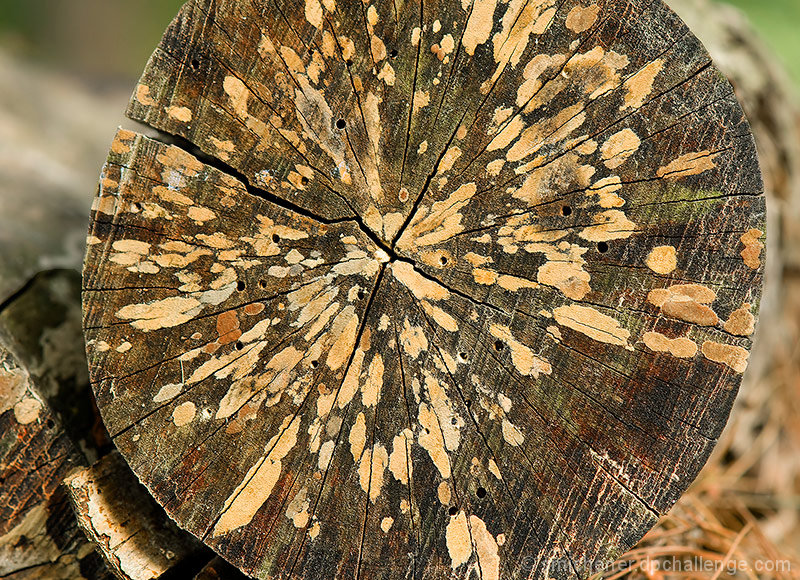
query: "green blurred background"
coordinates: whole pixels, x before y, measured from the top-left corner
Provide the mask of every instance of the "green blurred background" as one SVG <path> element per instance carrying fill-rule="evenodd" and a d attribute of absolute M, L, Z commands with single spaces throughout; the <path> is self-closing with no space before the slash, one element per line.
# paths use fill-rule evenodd
<path fill-rule="evenodd" d="M 167 24 L 183 2 L 178 0 L 0 0 L 0 44 L 53 65 L 65 71 L 92 79 L 113 80 L 128 82 L 139 74 Z M 800 0 L 726 0 L 746 12 L 768 45 L 774 49 L 792 75 L 796 84 L 800 87 Z"/>

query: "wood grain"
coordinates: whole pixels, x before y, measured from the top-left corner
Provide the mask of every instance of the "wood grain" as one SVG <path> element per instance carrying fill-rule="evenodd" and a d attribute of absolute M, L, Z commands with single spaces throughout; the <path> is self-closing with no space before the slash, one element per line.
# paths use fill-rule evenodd
<path fill-rule="evenodd" d="M 261 578 L 581 578 L 634 544 L 695 478 L 723 428 L 747 362 L 762 282 L 764 251 L 764 195 L 752 135 L 730 86 L 686 27 L 660 0 L 394 2 L 196 0 L 185 4 L 148 64 L 127 113 L 162 132 L 165 143 L 122 129 L 112 145 L 93 210 L 84 275 L 84 325 L 92 380 L 104 420 L 120 452 L 170 516 L 246 573 Z"/>

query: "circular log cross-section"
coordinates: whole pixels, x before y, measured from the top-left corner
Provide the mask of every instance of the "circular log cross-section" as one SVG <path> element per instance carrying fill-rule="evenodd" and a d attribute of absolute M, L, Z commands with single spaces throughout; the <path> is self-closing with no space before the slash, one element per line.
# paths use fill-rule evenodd
<path fill-rule="evenodd" d="M 702 467 L 723 428 L 747 362 L 762 283 L 764 198 L 752 136 L 731 88 L 695 37 L 660 0 L 365 0 L 193 0 L 185 5 L 151 58 L 130 104 L 129 116 L 160 131 L 160 141 L 121 129 L 113 143 L 93 210 L 84 275 L 85 330 L 93 384 L 104 420 L 120 452 L 172 518 L 246 573 L 264 579 L 581 578 L 634 544 L 678 498 Z"/>

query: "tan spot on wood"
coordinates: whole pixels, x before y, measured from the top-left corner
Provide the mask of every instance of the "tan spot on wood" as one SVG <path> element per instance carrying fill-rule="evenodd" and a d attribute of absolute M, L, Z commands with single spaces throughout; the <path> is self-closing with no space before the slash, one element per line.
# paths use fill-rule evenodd
<path fill-rule="evenodd" d="M 43 406 L 41 402 L 35 398 L 30 397 L 26 397 L 15 404 L 13 408 L 15 420 L 22 425 L 27 425 L 32 423 L 38 419 L 42 410 Z"/>
<path fill-rule="evenodd" d="M 683 155 L 666 165 L 661 167 L 657 170 L 656 175 L 661 178 L 673 179 L 700 174 L 710 170 L 716 167 L 714 160 L 719 154 L 713 154 L 708 150 L 689 153 Z"/>
<path fill-rule="evenodd" d="M 745 264 L 752 269 L 756 269 L 760 267 L 761 263 L 760 255 L 765 245 L 759 240 L 763 236 L 763 232 L 757 229 L 751 229 L 740 237 L 740 241 L 744 244 L 744 248 L 740 253 Z"/>
<path fill-rule="evenodd" d="M 552 366 L 544 359 L 535 355 L 532 350 L 522 343 L 513 338 L 509 327 L 497 324 L 492 324 L 489 329 L 491 335 L 507 344 L 511 352 L 511 360 L 518 372 L 523 375 L 539 378 L 540 374 L 545 374 L 550 375 L 552 372 Z"/>
<path fill-rule="evenodd" d="M 479 284 L 484 285 L 490 285 L 494 284 L 497 280 L 499 276 L 497 272 L 490 270 L 482 268 L 475 268 L 472 272 L 474 281 Z"/>
<path fill-rule="evenodd" d="M 374 503 L 379 497 L 383 487 L 385 479 L 385 472 L 388 466 L 389 459 L 386 449 L 377 442 L 371 450 L 367 450 L 362 456 L 359 466 L 360 485 L 365 492 L 368 492 L 370 501 Z"/>
<path fill-rule="evenodd" d="M 189 208 L 187 214 L 189 218 L 200 224 L 204 223 L 211 220 L 216 219 L 216 214 L 211 209 L 195 206 Z"/>
<path fill-rule="evenodd" d="M 625 206 L 625 201 L 615 193 L 622 189 L 621 179 L 617 176 L 610 176 L 599 180 L 590 187 L 587 191 L 587 195 L 596 195 L 599 199 L 599 205 L 604 208 L 615 208 Z"/>
<path fill-rule="evenodd" d="M 116 316 L 121 319 L 130 320 L 133 327 L 146 332 L 152 330 L 177 326 L 195 317 L 202 307 L 202 303 L 197 298 L 191 297 L 176 296 L 149 303 L 125 306 L 117 311 Z"/>
<path fill-rule="evenodd" d="M 635 223 L 628 219 L 624 212 L 617 210 L 607 210 L 593 216 L 593 221 L 595 225 L 588 226 L 579 232 L 579 236 L 584 239 L 591 242 L 606 242 L 615 240 L 628 238 L 635 233 L 637 226 Z"/>
<path fill-rule="evenodd" d="M 172 414 L 173 421 L 176 426 L 179 427 L 186 425 L 194 419 L 196 415 L 196 406 L 194 402 L 189 401 L 177 406 L 174 410 Z"/>
<path fill-rule="evenodd" d="M 480 567 L 481 575 L 482 580 L 499 580 L 500 559 L 498 552 L 498 543 L 488 530 L 483 520 L 475 515 L 471 515 L 469 520 L 471 529 L 471 534 L 475 543 L 475 549 Z"/>
<path fill-rule="evenodd" d="M 712 361 L 727 365 L 737 373 L 744 373 L 747 367 L 748 362 L 749 352 L 743 348 L 738 346 L 723 344 L 711 341 L 705 341 L 701 348 L 703 355 L 708 359 Z"/>
<path fill-rule="evenodd" d="M 309 538 L 313 539 L 312 540 L 316 539 L 319 535 L 320 531 L 320 523 L 318 522 L 314 522 L 314 523 L 310 528 L 308 532 Z"/>
<path fill-rule="evenodd" d="M 606 167 L 610 169 L 615 169 L 622 165 L 627 159 L 637 151 L 641 144 L 640 138 L 631 129 L 626 128 L 611 136 L 600 148 L 602 158 Z"/>
<path fill-rule="evenodd" d="M 468 183 L 461 186 L 445 200 L 434 203 L 430 209 L 420 207 L 419 215 L 405 231 L 397 244 L 399 248 L 411 249 L 412 244 L 417 247 L 437 244 L 449 239 L 463 231 L 464 227 L 461 222 L 463 217 L 460 210 L 469 203 L 477 192 L 477 186 L 473 183 Z"/>
<path fill-rule="evenodd" d="M 634 75 L 625 81 L 623 86 L 626 90 L 622 110 L 629 109 L 639 109 L 645 102 L 652 91 L 655 78 L 663 69 L 665 63 L 662 59 L 657 59 L 647 65 Z"/>
<path fill-rule="evenodd" d="M 435 323 L 448 332 L 457 332 L 459 328 L 457 320 L 452 316 L 440 308 L 431 304 L 426 301 L 421 301 L 420 303 L 426 314 L 432 318 Z"/>
<path fill-rule="evenodd" d="M 307 488 L 303 487 L 294 497 L 287 507 L 286 512 L 286 517 L 290 519 L 296 528 L 305 528 L 308 524 L 310 515 L 308 511 L 310 505 L 310 501 Z"/>
<path fill-rule="evenodd" d="M 182 384 L 168 384 L 163 386 L 153 398 L 153 402 L 159 403 L 171 400 L 178 396 L 182 392 L 183 386 Z"/>
<path fill-rule="evenodd" d="M 646 265 L 654 272 L 665 275 L 674 271 L 677 266 L 676 251 L 673 246 L 658 246 L 651 251 L 646 260 Z"/>
<path fill-rule="evenodd" d="M 184 107 L 175 106 L 171 106 L 166 109 L 166 111 L 169 117 L 173 119 L 183 123 L 190 123 L 193 117 L 191 109 Z"/>
<path fill-rule="evenodd" d="M 356 420 L 351 428 L 348 440 L 350 444 L 351 455 L 352 455 L 355 462 L 359 461 L 363 452 L 366 442 L 366 420 L 363 412 L 360 412 L 356 418 Z"/>
<path fill-rule="evenodd" d="M 266 445 L 264 457 L 255 463 L 244 477 L 241 483 L 224 502 L 221 515 L 212 532 L 212 537 L 218 537 L 248 524 L 269 497 L 280 476 L 282 468 L 282 461 L 296 444 L 300 421 L 300 417 L 287 416 L 278 432 Z"/>
<path fill-rule="evenodd" d="M 378 75 L 378 79 L 382 80 L 389 86 L 394 86 L 396 79 L 394 68 L 387 62 L 385 62 Z"/>
<path fill-rule="evenodd" d="M 451 469 L 448 455 L 445 449 L 445 444 L 441 428 L 439 424 L 437 416 L 433 409 L 426 402 L 419 405 L 418 416 L 419 423 L 422 429 L 418 436 L 418 441 L 421 447 L 427 451 L 432 461 L 439 472 L 444 479 L 450 478 L 451 473 Z"/>
<path fill-rule="evenodd" d="M 413 440 L 413 433 L 407 428 L 394 438 L 388 466 L 390 471 L 395 479 L 404 485 L 408 485 L 413 469 L 410 459 L 411 451 L 411 444 Z"/>
<path fill-rule="evenodd" d="M 752 335 L 755 329 L 755 316 L 750 312 L 751 304 L 745 303 L 742 307 L 732 312 L 727 322 L 725 323 L 724 328 L 727 332 L 740 336 L 748 336 Z"/>
<path fill-rule="evenodd" d="M 497 0 L 475 0 L 472 7 L 472 10 L 466 24 L 461 43 L 465 50 L 470 56 L 474 55 L 475 50 L 477 46 L 484 43 L 489 39 L 494 23 L 494 15 L 497 5 Z"/>
<path fill-rule="evenodd" d="M 381 528 L 384 533 L 388 533 L 390 530 L 395 520 L 391 517 L 387 516 L 388 517 L 384 517 L 381 521 Z"/>
<path fill-rule="evenodd" d="M 397 262 L 391 263 L 391 267 L 394 277 L 410 290 L 415 297 L 420 300 L 444 300 L 450 297 L 450 292 L 443 286 L 434 281 L 428 279 L 415 270 L 409 262 Z"/>
<path fill-rule="evenodd" d="M 122 343 L 115 349 L 115 350 L 120 353 L 125 353 L 132 349 L 133 344 L 127 341 L 126 341 Z"/>
<path fill-rule="evenodd" d="M 703 326 L 715 326 L 719 320 L 717 315 L 707 304 L 711 303 L 717 298 L 714 291 L 704 286 L 693 284 L 686 285 L 676 285 L 666 289 L 654 289 L 648 293 L 648 302 L 659 307 L 664 315 Z"/>
<path fill-rule="evenodd" d="M 490 459 L 488 463 L 488 469 L 498 480 L 502 480 L 502 475 L 497 464 L 494 459 Z"/>
<path fill-rule="evenodd" d="M 348 307 L 337 316 L 336 321 L 342 317 L 340 324 L 344 327 L 327 353 L 326 364 L 332 370 L 336 370 L 341 367 L 351 354 L 356 341 L 358 329 L 359 321 L 358 317 L 352 307 Z"/>
<path fill-rule="evenodd" d="M 377 405 L 380 399 L 384 378 L 384 367 L 383 358 L 380 354 L 376 354 L 370 364 L 368 370 L 368 376 L 362 394 L 362 402 L 365 407 L 371 407 Z"/>
<path fill-rule="evenodd" d="M 594 340 L 609 344 L 629 347 L 628 342 L 631 333 L 620 325 L 618 321 L 596 310 L 595 308 L 577 305 L 557 307 L 553 312 L 554 318 L 559 325 L 564 326 L 583 334 Z"/>
<path fill-rule="evenodd" d="M 524 441 L 524 437 L 518 427 L 511 423 L 507 418 L 503 418 L 502 423 L 502 431 L 504 440 L 512 446 L 520 446 Z"/>
<path fill-rule="evenodd" d="M 451 518 L 447 525 L 445 533 L 446 544 L 451 561 L 451 566 L 454 570 L 468 562 L 473 552 L 471 537 L 466 514 L 462 510 L 457 515 Z"/>
<path fill-rule="evenodd" d="M 323 8 L 319 0 L 305 0 L 305 7 L 304 11 L 306 20 L 313 26 L 318 29 L 322 29 L 323 21 Z"/>
<path fill-rule="evenodd" d="M 155 106 L 156 102 L 155 101 L 150 94 L 150 87 L 146 85 L 138 84 L 136 89 L 135 96 L 136 100 L 139 101 L 142 105 L 149 106 Z"/>
<path fill-rule="evenodd" d="M 446 506 L 450 504 L 451 498 L 451 491 L 450 484 L 446 481 L 441 481 L 437 489 L 437 495 L 440 503 Z"/>
<path fill-rule="evenodd" d="M 441 174 L 446 172 L 450 170 L 453 166 L 456 161 L 462 154 L 461 149 L 457 146 L 451 146 L 446 152 L 440 161 L 437 173 Z"/>
<path fill-rule="evenodd" d="M 671 339 L 660 333 L 654 332 L 648 332 L 643 335 L 642 340 L 649 349 L 658 352 L 666 352 L 678 358 L 683 358 L 687 359 L 692 358 L 696 355 L 698 349 L 696 343 L 689 339 L 683 337 Z"/>
<path fill-rule="evenodd" d="M 511 292 L 515 292 L 525 288 L 536 288 L 540 285 L 532 281 L 524 278 L 508 275 L 500 275 L 497 280 L 497 285 L 506 290 Z"/>
<path fill-rule="evenodd" d="M 567 16 L 565 24 L 568 29 L 577 34 L 583 33 L 594 25 L 600 12 L 600 7 L 596 3 L 586 7 L 576 6 L 571 10 Z"/>

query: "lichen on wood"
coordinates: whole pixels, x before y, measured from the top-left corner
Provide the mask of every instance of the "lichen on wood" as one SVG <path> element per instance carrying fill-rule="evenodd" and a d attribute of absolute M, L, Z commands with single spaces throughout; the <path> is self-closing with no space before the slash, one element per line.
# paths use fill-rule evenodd
<path fill-rule="evenodd" d="M 764 197 L 752 136 L 731 88 L 681 21 L 658 0 L 462 2 L 458 3 L 195 0 L 187 3 L 167 31 L 134 92 L 128 114 L 161 132 L 161 141 L 120 129 L 111 147 L 93 208 L 84 273 L 84 326 L 93 385 L 104 420 L 121 454 L 171 517 L 249 575 L 265 578 L 468 578 L 578 578 L 633 545 L 680 496 L 705 462 L 724 425 L 747 361 L 760 296 L 764 250 Z"/>

